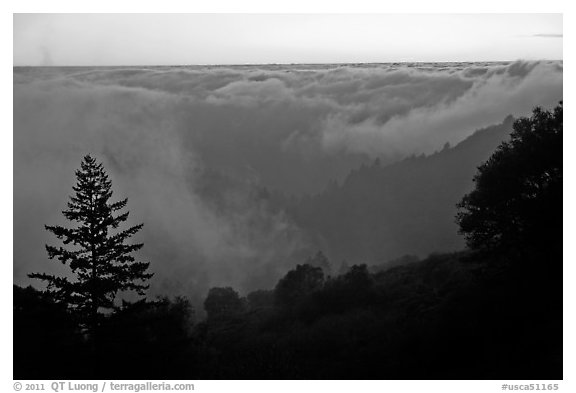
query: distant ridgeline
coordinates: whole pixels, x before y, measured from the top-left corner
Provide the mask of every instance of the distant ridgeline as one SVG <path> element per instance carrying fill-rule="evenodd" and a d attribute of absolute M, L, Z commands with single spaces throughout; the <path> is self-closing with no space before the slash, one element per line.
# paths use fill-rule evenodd
<path fill-rule="evenodd" d="M 457 233 L 457 226 L 454 220 L 457 202 L 473 187 L 472 179 L 479 165 L 486 160 L 503 140 L 508 139 L 515 118 L 509 116 L 500 124 L 479 130 L 453 148 L 446 144 L 443 150 L 430 155 L 413 156 L 391 165 L 382 166 L 378 159 L 370 166 L 363 165 L 349 174 L 340 185 L 335 180 L 322 192 L 313 196 L 287 198 L 279 193 L 272 193 L 271 197 L 274 202 L 282 206 L 299 227 L 305 230 L 317 248 L 324 250 L 332 261 L 339 262 L 344 260 L 348 263 L 373 263 L 380 264 L 410 254 L 415 254 L 422 257 L 432 252 L 452 251 L 464 248 L 464 241 Z"/>

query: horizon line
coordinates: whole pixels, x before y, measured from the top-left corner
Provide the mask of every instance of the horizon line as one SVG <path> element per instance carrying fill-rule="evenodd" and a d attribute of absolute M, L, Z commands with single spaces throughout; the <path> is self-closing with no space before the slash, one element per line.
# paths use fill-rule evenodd
<path fill-rule="evenodd" d="M 397 61 L 375 62 L 298 62 L 284 63 L 280 62 L 264 63 L 199 63 L 177 64 L 115 64 L 93 65 L 68 64 L 66 65 L 29 65 L 31 64 L 17 65 L 13 64 L 13 68 L 24 67 L 52 68 L 65 67 L 181 67 L 202 66 L 207 67 L 230 66 L 234 67 L 245 66 L 280 66 L 313 65 L 348 65 L 361 64 L 365 65 L 370 64 L 425 64 L 446 63 L 451 64 L 472 63 L 511 63 L 519 61 L 534 62 L 546 61 L 557 62 L 563 62 L 563 59 L 550 59 L 546 58 L 536 59 L 525 59 L 520 58 L 512 60 L 476 60 L 472 61 L 468 60 L 464 61 L 453 60 L 447 61 Z"/>

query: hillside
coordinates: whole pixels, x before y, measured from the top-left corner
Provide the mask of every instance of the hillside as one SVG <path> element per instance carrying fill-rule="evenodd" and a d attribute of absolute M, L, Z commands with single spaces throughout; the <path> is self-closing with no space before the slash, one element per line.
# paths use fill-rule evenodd
<path fill-rule="evenodd" d="M 445 146 L 444 150 L 428 156 L 414 156 L 389 166 L 381 166 L 377 159 L 371 167 L 364 165 L 350 173 L 340 185 L 333 181 L 322 193 L 310 197 L 294 198 L 286 202 L 286 210 L 299 227 L 303 228 L 319 247 L 324 250 L 331 259 L 337 261 L 345 260 L 350 263 L 359 263 L 369 261 L 382 262 L 408 254 L 423 256 L 436 251 L 450 251 L 461 249 L 464 245 L 454 222 L 456 204 L 473 186 L 472 180 L 477 168 L 511 132 L 513 119 L 510 115 L 500 124 L 479 130 L 454 147 Z"/>

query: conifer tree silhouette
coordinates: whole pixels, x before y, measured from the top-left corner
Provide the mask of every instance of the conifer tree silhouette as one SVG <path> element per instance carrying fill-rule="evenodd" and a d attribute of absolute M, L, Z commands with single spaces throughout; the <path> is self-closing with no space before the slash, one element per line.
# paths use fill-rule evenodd
<path fill-rule="evenodd" d="M 127 240 L 142 228 L 143 224 L 136 225 L 124 230 L 117 229 L 128 219 L 129 212 L 112 214 L 126 207 L 127 199 L 112 203 L 108 203 L 112 195 L 111 183 L 101 163 L 97 163 L 90 155 L 86 155 L 81 164 L 81 169 L 76 171 L 77 182 L 73 189 L 75 193 L 67 204 L 68 209 L 62 212 L 67 220 L 78 223 L 77 227 L 70 228 L 45 225 L 46 230 L 51 232 L 66 245 L 72 245 L 67 248 L 45 245 L 50 259 L 56 258 L 64 264 L 68 264 L 73 274 L 73 279 L 40 273 L 29 274 L 29 277 L 42 280 L 47 282 L 47 293 L 57 301 L 65 303 L 71 312 L 76 316 L 81 327 L 86 328 L 90 334 L 94 334 L 101 318 L 100 309 L 113 309 L 115 297 L 119 291 L 134 291 L 141 296 L 148 287 L 145 282 L 152 277 L 153 273 L 146 273 L 150 263 L 136 261 L 132 253 L 141 248 L 143 244 L 126 244 Z"/>

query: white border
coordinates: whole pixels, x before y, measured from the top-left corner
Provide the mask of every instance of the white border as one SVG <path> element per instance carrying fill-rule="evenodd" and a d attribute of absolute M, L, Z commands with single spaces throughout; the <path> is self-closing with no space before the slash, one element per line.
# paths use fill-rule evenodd
<path fill-rule="evenodd" d="M 17 12 L 232 12 L 253 13 L 363 13 L 368 12 L 427 13 L 514 12 L 564 12 L 564 76 L 565 80 L 564 101 L 568 110 L 565 119 L 567 123 L 564 145 L 564 153 L 566 172 L 564 207 L 564 234 L 565 254 L 564 277 L 564 381 L 559 382 L 561 392 L 576 391 L 575 377 L 574 345 L 576 330 L 574 314 L 574 265 L 576 261 L 576 253 L 571 245 L 573 234 L 571 223 L 576 222 L 575 208 L 572 198 L 576 189 L 574 179 L 575 160 L 571 150 L 574 146 L 574 125 L 572 103 L 574 81 L 573 64 L 574 44 L 570 44 L 574 35 L 574 12 L 568 1 L 549 0 L 545 1 L 528 0 L 520 1 L 485 0 L 469 5 L 460 0 L 414 0 L 395 4 L 374 0 L 337 1 L 331 0 L 295 0 L 278 5 L 268 0 L 218 1 L 136 1 L 100 0 L 95 3 L 61 0 L 46 1 L 28 0 L 3 2 L 0 23 L 2 31 L 2 87 L 1 118 L 3 122 L 0 159 L 3 188 L 1 193 L 2 219 L 0 238 L 3 258 L 2 271 L 3 283 L 0 287 L 3 310 L 12 310 L 12 224 L 13 193 L 12 117 L 12 13 Z M 196 381 L 196 391 L 233 391 L 268 392 L 272 389 L 277 392 L 288 392 L 327 389 L 332 392 L 371 391 L 402 392 L 406 391 L 455 393 L 468 392 L 500 392 L 502 383 L 511 381 L 290 381 L 279 383 L 271 381 Z M 1 374 L 2 391 L 13 391 L 12 371 L 12 323 L 6 317 L 1 325 L 1 333 L 3 348 Z M 31 360 L 39 363 L 50 361 L 50 353 L 45 358 Z"/>

